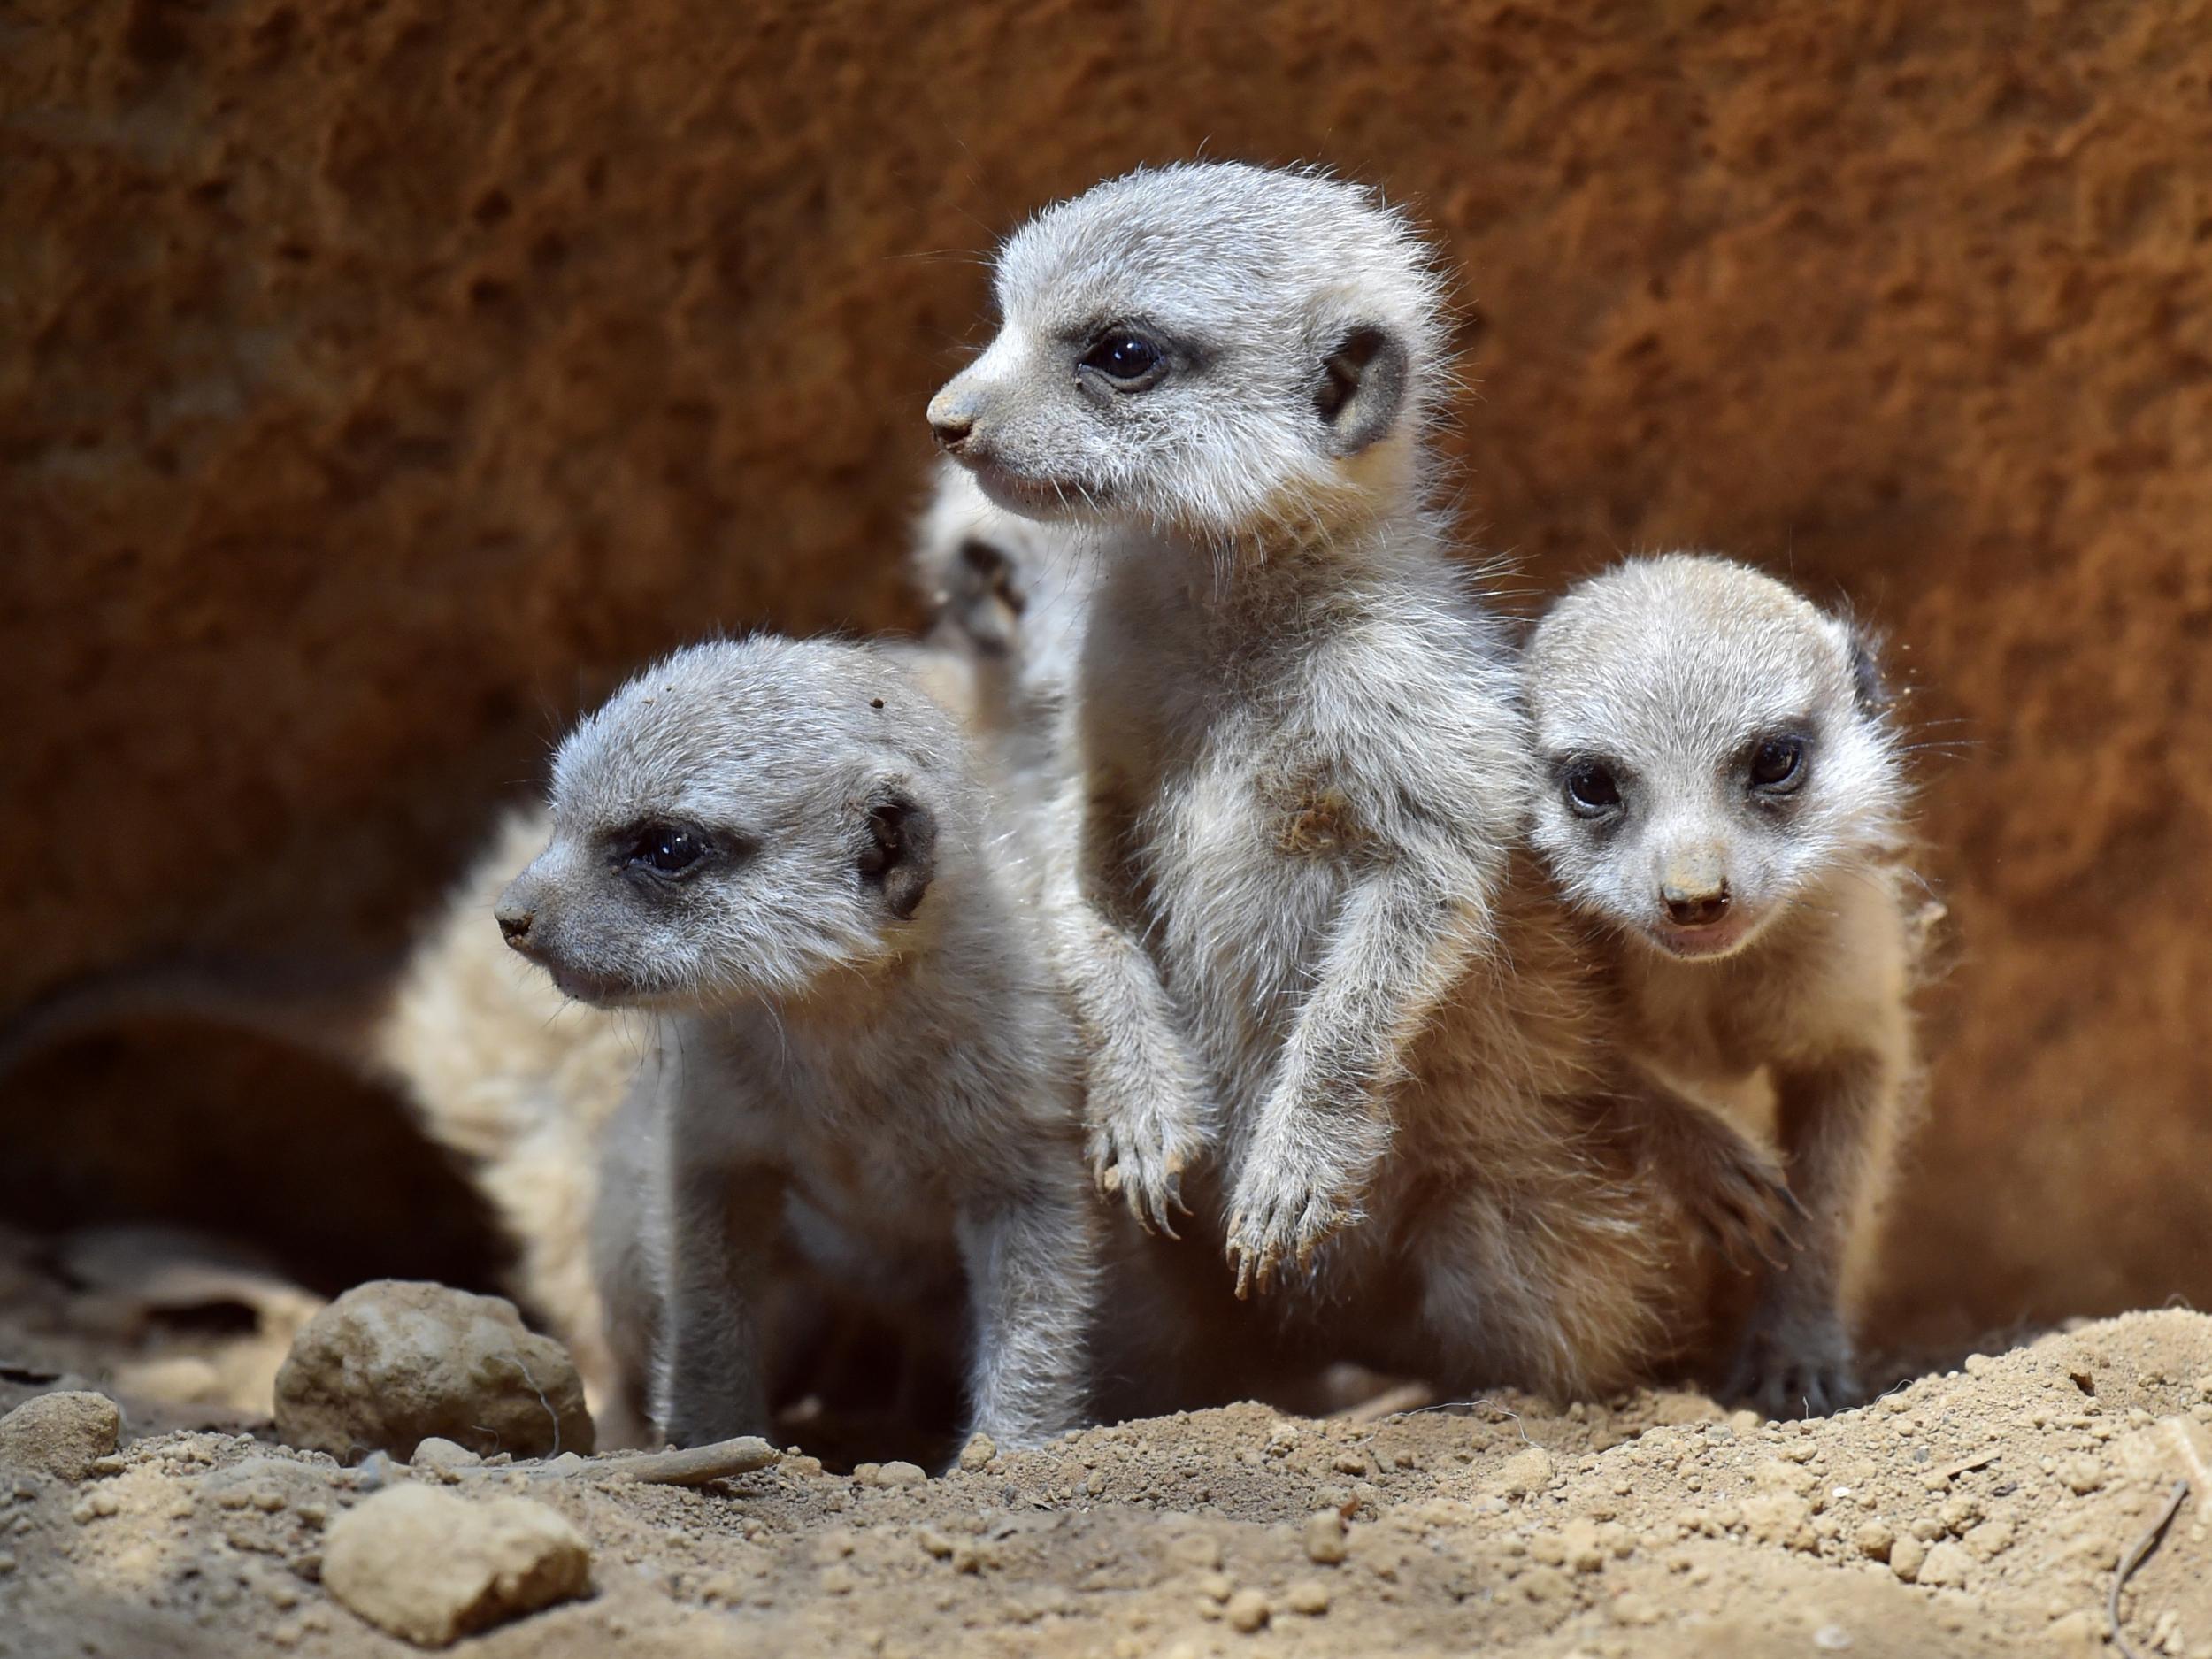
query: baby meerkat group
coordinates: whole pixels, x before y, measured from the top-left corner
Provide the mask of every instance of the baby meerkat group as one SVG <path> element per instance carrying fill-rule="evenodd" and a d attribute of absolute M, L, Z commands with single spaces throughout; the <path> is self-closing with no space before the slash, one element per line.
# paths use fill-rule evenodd
<path fill-rule="evenodd" d="M 910 569 L 935 619 L 918 643 L 719 641 L 647 669 L 561 744 L 547 814 L 518 818 L 436 928 L 380 1041 L 434 1136 L 469 1155 L 518 1241 L 524 1286 L 584 1360 L 599 1410 L 682 1443 L 770 1428 L 771 1283 L 789 1260 L 894 1311 L 924 1307 L 960 1333 L 972 1426 L 1004 1446 L 1031 1445 L 1102 1414 L 1212 1403 L 1348 1360 L 1457 1393 L 1495 1384 L 1584 1397 L 1686 1370 L 1775 1415 L 1828 1411 L 1858 1397 L 1847 1310 L 1916 1073 L 1909 1002 L 1917 965 L 1901 746 L 1867 637 L 1775 580 L 1712 556 L 1632 558 L 1571 589 L 1524 639 L 1486 605 L 1436 503 L 1431 427 L 1450 389 L 1442 272 L 1406 218 L 1371 190 L 1317 173 L 1194 163 L 1134 173 L 1042 211 L 997 254 L 995 336 L 927 406 L 943 462 Z M 486 875 L 540 848 L 496 902 L 499 929 L 559 995 L 614 1011 L 569 1025 L 573 1077 L 544 1053 L 507 1073 L 454 1025 L 542 1022 L 530 997 L 461 995 L 484 971 Z"/>
<path fill-rule="evenodd" d="M 964 1283 L 974 1425 L 1004 1444 L 1033 1442 L 1122 1399 L 1190 1403 L 1348 1358 L 1457 1390 L 1502 1383 L 1572 1396 L 1701 1363 L 1770 1413 L 1830 1410 L 1856 1391 L 1842 1292 L 1913 1077 L 1901 755 L 1864 639 L 1776 581 L 1717 557 L 1636 559 L 1573 588 L 1519 648 L 1457 560 L 1432 496 L 1429 426 L 1449 386 L 1440 274 L 1406 219 L 1368 190 L 1320 174 L 1209 163 L 1136 173 L 1043 211 L 999 251 L 996 336 L 928 406 L 948 466 L 924 522 L 913 571 L 938 622 L 903 667 L 878 646 L 753 641 L 695 648 L 642 676 L 565 743 L 555 768 L 553 842 L 501 902 L 509 939 L 582 999 L 659 1010 L 657 1045 L 608 1133 L 594 1248 L 627 1390 L 659 1432 L 686 1440 L 765 1426 L 757 1322 L 768 1228 L 825 1229 L 889 1286 L 931 1261 Z M 1722 1268 L 1756 1274 L 1747 1317 L 1717 1324 Z M 957 724 L 918 689 L 931 675 L 956 687 Z M 1103 1205 L 1077 1191 L 1085 1154 Z"/>

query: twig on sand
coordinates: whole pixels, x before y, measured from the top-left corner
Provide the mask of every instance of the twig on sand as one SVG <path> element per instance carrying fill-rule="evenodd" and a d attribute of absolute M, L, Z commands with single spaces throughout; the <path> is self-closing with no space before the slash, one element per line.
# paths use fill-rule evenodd
<path fill-rule="evenodd" d="M 2121 1623 L 2120 1606 L 2122 1592 L 2128 1579 L 2152 1554 L 2192 1489 L 2189 1480 L 2177 1480 L 2158 1516 L 2122 1558 L 2116 1570 L 2108 1604 L 2108 1620 L 2111 1640 L 2125 1659 L 2143 1659 L 2139 1652 L 2128 1641 Z"/>
<path fill-rule="evenodd" d="M 783 1454 L 761 1437 L 744 1436 L 698 1447 L 625 1457 L 595 1460 L 577 1472 L 586 1479 L 678 1486 L 695 1486 L 723 1478 L 757 1471 L 779 1461 Z"/>

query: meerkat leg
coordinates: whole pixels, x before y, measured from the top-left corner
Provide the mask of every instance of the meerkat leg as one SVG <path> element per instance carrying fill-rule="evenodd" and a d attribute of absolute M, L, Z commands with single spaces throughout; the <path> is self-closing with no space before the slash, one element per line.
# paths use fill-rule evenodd
<path fill-rule="evenodd" d="M 1356 1218 L 1359 1194 L 1387 1147 L 1392 1131 L 1386 1095 L 1401 1076 L 1405 1048 L 1455 983 L 1470 956 L 1488 936 L 1486 918 L 1450 895 L 1443 883 L 1400 870 L 1370 876 L 1351 891 L 1287 1042 L 1233 1181 L 1226 1248 L 1240 1299 L 1267 1287 L 1286 1256 L 1304 1269 L 1320 1243 Z"/>
<path fill-rule="evenodd" d="M 1111 849 L 1120 845 L 1112 813 L 1095 803 L 1087 816 L 1080 846 L 1054 876 L 1051 904 L 1063 964 L 1087 1056 L 1087 1151 L 1100 1191 L 1110 1198 L 1118 1193 L 1140 1224 L 1173 1235 L 1172 1213 L 1183 1208 L 1180 1179 L 1206 1150 L 1212 1136 L 1204 1092 L 1170 999 L 1153 964 L 1131 932 L 1115 918 L 1129 907 L 1117 902 Z"/>
<path fill-rule="evenodd" d="M 1859 1394 L 1851 1340 L 1840 1305 L 1840 1272 L 1860 1194 L 1870 1167 L 1870 1148 L 1897 1091 L 1897 1079 L 1879 1053 L 1870 1049 L 1839 1056 L 1816 1064 L 1777 1069 L 1779 1129 L 1793 1188 L 1803 1210 L 1803 1247 L 1786 1270 L 1770 1272 L 1752 1315 L 1727 1389 L 1770 1416 L 1823 1415 L 1853 1402 Z"/>
<path fill-rule="evenodd" d="M 1434 1383 L 1458 1396 L 1498 1385 L 1520 1387 L 1555 1400 L 1593 1397 L 1640 1374 L 1663 1334 L 1647 1230 L 1611 1211 L 1598 1193 L 1502 1192 L 1475 1187 L 1450 1196 L 1422 1228 L 1412 1256 L 1421 1278 L 1420 1323 L 1431 1343 L 1423 1367 Z"/>
<path fill-rule="evenodd" d="M 1087 1368 L 1097 1285 L 1097 1231 L 1090 1202 L 1076 1183 L 1055 1179 L 1018 1194 L 997 1194 L 964 1208 L 956 1225 L 974 1311 L 974 1348 L 970 1369 L 972 1426 L 1004 1448 L 1036 1446 L 1085 1421 L 1087 1409 Z"/>
<path fill-rule="evenodd" d="M 1679 1205 L 1711 1248 L 1740 1272 L 1757 1271 L 1762 1263 L 1777 1270 L 1788 1269 L 1798 1240 L 1793 1231 L 1803 1213 L 1782 1165 L 1767 1148 L 1723 1117 L 1648 1079 L 1622 1094 L 1607 1098 L 1600 1105 L 1607 1121 L 1624 1137 L 1639 1166 L 1656 1173 L 1665 1192 Z"/>
<path fill-rule="evenodd" d="M 654 1417 L 672 1442 L 682 1448 L 745 1434 L 766 1434 L 770 1426 L 760 1316 L 771 1271 L 774 1231 L 781 1210 L 780 1181 L 772 1171 L 701 1159 L 672 1172 L 664 1294 L 665 1312 L 657 1371 Z"/>

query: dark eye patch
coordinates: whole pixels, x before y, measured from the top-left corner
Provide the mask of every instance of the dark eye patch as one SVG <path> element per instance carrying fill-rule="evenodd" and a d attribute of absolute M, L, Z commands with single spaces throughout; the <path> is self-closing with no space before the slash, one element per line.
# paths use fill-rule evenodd
<path fill-rule="evenodd" d="M 1164 379 L 1172 366 L 1173 354 L 1166 342 L 1144 326 L 1125 321 L 1102 326 L 1091 333 L 1080 349 L 1076 366 L 1079 378 L 1087 377 L 1118 393 L 1134 393 L 1148 389 Z"/>
<path fill-rule="evenodd" d="M 1809 771 L 1808 742 L 1801 734 L 1781 732 L 1756 740 L 1748 750 L 1746 763 L 1747 786 L 1755 794 L 1774 798 L 1794 794 L 1802 787 Z"/>
<path fill-rule="evenodd" d="M 1601 759 L 1586 757 L 1571 760 L 1561 770 L 1561 785 L 1567 805 L 1577 816 L 1594 819 L 1610 816 L 1622 809 L 1623 798 L 1618 773 L 1613 766 Z"/>
<path fill-rule="evenodd" d="M 693 826 L 674 821 L 649 820 L 631 827 L 614 837 L 614 862 L 621 868 L 641 871 L 664 879 L 678 879 L 694 873 L 721 849 L 705 832 Z"/>

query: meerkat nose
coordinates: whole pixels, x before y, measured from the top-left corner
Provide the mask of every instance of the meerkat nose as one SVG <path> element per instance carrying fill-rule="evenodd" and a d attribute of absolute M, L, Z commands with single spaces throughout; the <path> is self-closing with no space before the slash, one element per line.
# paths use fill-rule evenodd
<path fill-rule="evenodd" d="M 1706 926 L 1718 922 L 1729 908 L 1731 895 L 1724 878 L 1715 889 L 1695 893 L 1670 884 L 1662 887 L 1662 896 L 1669 918 L 1680 926 Z"/>
<path fill-rule="evenodd" d="M 528 936 L 534 918 L 534 911 L 525 909 L 512 908 L 503 905 L 496 911 L 496 918 L 505 941 L 512 948 L 526 951 L 529 945 Z"/>
<path fill-rule="evenodd" d="M 976 423 L 977 405 L 973 396 L 966 394 L 956 395 L 954 387 L 949 386 L 938 393 L 928 406 L 926 416 L 940 447 L 949 453 L 957 454 L 972 434 Z"/>

